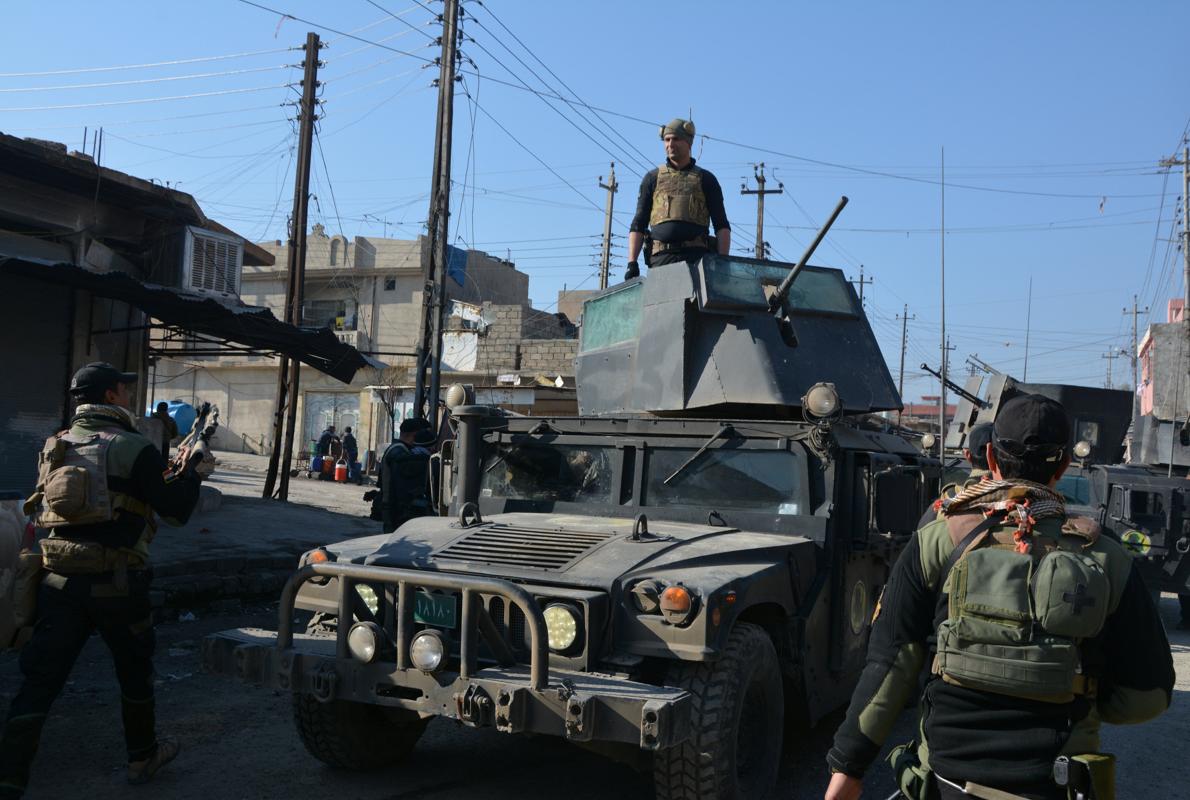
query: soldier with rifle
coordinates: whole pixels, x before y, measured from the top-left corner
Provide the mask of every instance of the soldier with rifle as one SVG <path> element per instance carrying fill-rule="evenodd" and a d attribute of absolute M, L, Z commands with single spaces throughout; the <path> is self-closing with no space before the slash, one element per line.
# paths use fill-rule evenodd
<path fill-rule="evenodd" d="M 149 596 L 150 580 L 149 547 L 157 528 L 157 516 L 175 526 L 185 523 L 198 503 L 200 483 L 214 468 L 205 440 L 214 432 L 208 405 L 168 466 L 157 444 L 137 432 L 130 408 L 137 374 L 121 372 L 108 363 L 91 363 L 75 372 L 69 390 L 77 406 L 69 428 L 48 438 L 39 457 L 37 487 L 24 509 L 48 535 L 38 541 L 43 567 L 32 636 L 19 655 L 24 682 L 11 703 L 0 743 L 0 798 L 23 795 L 45 720 L 89 637 L 97 630 L 112 654 L 119 683 L 130 784 L 144 783 L 180 752 L 178 741 L 156 735 L 152 658 L 155 641 Z"/>
<path fill-rule="evenodd" d="M 628 242 L 628 265 L 625 281 L 640 276 L 638 258 L 648 239 L 650 243 L 645 251 L 645 263 L 650 266 L 683 261 L 696 261 L 707 253 L 729 254 L 731 231 L 725 210 L 721 186 L 712 173 L 696 165 L 690 153 L 696 131 L 693 122 L 678 118 L 659 129 L 667 157 L 666 163 L 646 174 L 641 183 L 636 212 L 630 227 Z M 708 225 L 713 226 L 714 236 L 708 235 Z"/>

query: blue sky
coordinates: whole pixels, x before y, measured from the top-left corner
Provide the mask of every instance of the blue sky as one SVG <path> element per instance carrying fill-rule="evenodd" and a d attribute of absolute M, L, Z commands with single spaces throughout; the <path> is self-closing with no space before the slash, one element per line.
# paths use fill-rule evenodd
<path fill-rule="evenodd" d="M 699 162 L 720 177 L 738 248 L 750 250 L 755 237 L 756 201 L 738 191 L 759 160 L 786 193 L 766 200 L 765 235 L 776 257 L 794 261 L 842 193 L 852 200 L 813 261 L 874 278 L 865 289 L 869 316 L 896 378 L 902 307 L 910 307 L 905 399 L 937 391 L 917 365 L 939 362 L 940 166 L 945 151 L 947 310 L 954 373 L 971 353 L 1019 377 L 1023 376 L 1029 280 L 1033 286 L 1028 379 L 1102 386 L 1110 352 L 1130 345 L 1132 296 L 1153 310 L 1140 321 L 1164 321 L 1166 300 L 1183 292 L 1178 235 L 1181 171 L 1167 175 L 1157 163 L 1178 151 L 1190 116 L 1184 64 L 1183 5 L 1176 2 L 898 2 L 540 2 L 487 0 L 465 3 L 466 74 L 456 99 L 452 241 L 511 257 L 530 277 L 535 306 L 550 307 L 561 287 L 593 287 L 605 195 L 596 184 L 614 157 L 621 189 L 616 198 L 617 274 L 640 174 L 663 158 L 655 124 L 694 110 Z M 104 126 L 103 164 L 191 191 L 213 217 L 253 239 L 283 238 L 292 195 L 293 114 L 300 53 L 292 51 L 314 29 L 326 40 L 320 150 L 314 152 L 312 220 L 348 235 L 416 236 L 426 216 L 435 102 L 431 68 L 439 2 L 260 0 L 260 4 L 325 27 L 316 27 L 233 0 L 194 3 L 125 1 L 9 4 L 0 80 L 0 131 L 82 145 L 84 130 Z M 537 90 L 548 85 L 604 112 L 581 111 L 523 90 L 521 81 Z M 1127 359 L 1115 359 L 1114 383 L 1131 380 Z M 104 70 L 167 61 L 188 63 Z"/>

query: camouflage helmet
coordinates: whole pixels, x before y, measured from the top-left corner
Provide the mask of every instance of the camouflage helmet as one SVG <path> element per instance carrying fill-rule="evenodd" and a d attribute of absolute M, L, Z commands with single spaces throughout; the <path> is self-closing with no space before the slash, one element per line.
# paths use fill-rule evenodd
<path fill-rule="evenodd" d="M 672 134 L 678 137 L 683 138 L 692 143 L 695 135 L 695 127 L 692 121 L 680 118 L 675 118 L 666 125 L 661 127 L 659 132 L 660 138 L 664 139 L 666 135 Z"/>

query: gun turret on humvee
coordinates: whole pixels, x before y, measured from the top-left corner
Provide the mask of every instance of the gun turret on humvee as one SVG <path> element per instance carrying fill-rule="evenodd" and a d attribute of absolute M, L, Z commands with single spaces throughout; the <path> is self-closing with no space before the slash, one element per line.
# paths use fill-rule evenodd
<path fill-rule="evenodd" d="M 666 799 L 761 798 L 774 783 L 787 714 L 813 722 L 846 702 L 863 665 L 870 620 L 892 562 L 937 488 L 937 464 L 901 438 L 865 426 L 862 414 L 900 406 L 899 396 L 853 289 L 840 270 L 807 266 L 809 252 L 797 266 L 721 256 L 655 267 L 644 277 L 607 289 L 586 301 L 577 363 L 579 417 L 524 417 L 469 403 L 461 386 L 447 392 L 458 436 L 442 470 L 451 516 L 414 518 L 386 535 L 331 544 L 305 554 L 282 595 L 277 632 L 244 629 L 216 634 L 203 645 L 207 668 L 293 692 L 296 725 L 311 754 L 334 766 L 358 768 L 388 764 L 409 751 L 432 715 L 510 733 L 550 734 L 581 744 L 651 754 L 657 795 Z M 305 634 L 292 630 L 295 608 L 315 613 Z"/>

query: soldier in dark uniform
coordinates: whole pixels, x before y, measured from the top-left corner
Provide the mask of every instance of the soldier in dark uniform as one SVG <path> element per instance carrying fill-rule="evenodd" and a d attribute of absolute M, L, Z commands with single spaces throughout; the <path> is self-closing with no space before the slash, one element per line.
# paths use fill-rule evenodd
<path fill-rule="evenodd" d="M 388 446 L 380 460 L 377 478 L 379 489 L 366 493 L 363 499 L 372 501 L 372 518 L 383 522 L 383 532 L 390 532 L 412 518 L 431 514 L 429 491 L 429 466 L 430 450 L 425 446 L 433 444 L 433 433 L 430 423 L 423 419 L 405 419 L 400 426 L 398 439 Z"/>
<path fill-rule="evenodd" d="M 149 545 L 157 528 L 156 514 L 172 524 L 184 524 L 198 502 L 200 481 L 213 464 L 203 442 L 178 457 L 188 467 L 166 478 L 167 465 L 157 444 L 137 432 L 129 406 L 136 373 L 124 373 L 105 363 L 92 363 L 75 372 L 69 390 L 77 405 L 70 428 L 48 439 L 40 457 L 37 489 L 26 504 L 26 513 L 36 513 L 36 525 L 50 532 L 39 544 L 46 569 L 39 592 L 35 629 L 19 658 L 24 682 L 11 703 L 0 744 L 0 797 L 21 797 L 49 709 L 66 682 L 76 659 L 92 633 L 98 631 L 112 654 L 119 684 L 130 783 L 144 783 L 180 752 L 177 740 L 156 736 L 152 657 L 155 642 L 150 603 Z"/>
<path fill-rule="evenodd" d="M 625 281 L 640 276 L 638 260 L 648 232 L 652 245 L 645 262 L 652 266 L 682 261 L 696 261 L 704 254 L 714 252 L 724 255 L 729 253 L 731 233 L 724 207 L 722 188 L 712 173 L 696 165 L 690 154 L 696 128 L 689 120 L 675 119 L 659 130 L 668 156 L 666 163 L 646 174 L 641 183 L 636 212 L 630 227 L 628 242 L 628 265 Z M 708 236 L 708 226 L 713 226 L 715 240 Z"/>

